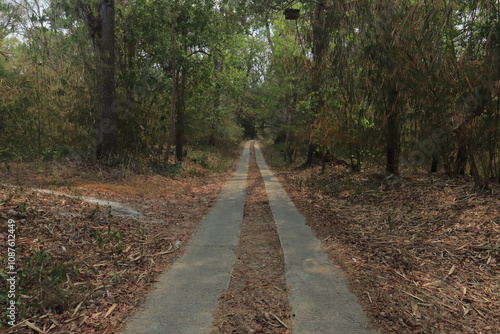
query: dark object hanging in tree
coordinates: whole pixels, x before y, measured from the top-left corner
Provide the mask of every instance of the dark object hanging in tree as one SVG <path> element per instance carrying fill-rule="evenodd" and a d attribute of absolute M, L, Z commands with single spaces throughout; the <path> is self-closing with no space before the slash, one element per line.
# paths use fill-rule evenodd
<path fill-rule="evenodd" d="M 285 15 L 285 19 L 290 20 L 296 20 L 299 18 L 300 14 L 300 10 L 298 9 L 285 9 L 284 13 Z"/>

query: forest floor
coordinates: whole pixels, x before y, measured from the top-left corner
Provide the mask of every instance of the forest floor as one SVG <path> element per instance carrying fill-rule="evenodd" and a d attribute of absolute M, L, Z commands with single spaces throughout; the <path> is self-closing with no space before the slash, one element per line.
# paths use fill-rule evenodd
<path fill-rule="evenodd" d="M 0 229 L 0 248 L 7 250 L 8 218 L 16 221 L 16 267 L 20 281 L 17 282 L 20 295 L 16 325 L 12 328 L 0 327 L 0 333 L 117 333 L 123 328 L 125 319 L 137 309 L 161 272 L 168 269 L 175 259 L 182 255 L 186 244 L 199 223 L 208 212 L 225 183 L 235 169 L 236 153 L 227 157 L 214 154 L 198 154 L 203 157 L 202 164 L 185 161 L 183 175 L 173 178 L 151 173 L 137 174 L 125 168 L 109 168 L 72 160 L 61 162 L 43 162 L 16 164 L 5 165 L 0 171 L 0 218 L 5 226 Z M 83 195 L 119 202 L 142 213 L 140 218 L 124 218 L 112 213 L 108 208 L 84 201 Z M 68 194 L 63 196 L 38 191 L 33 188 L 42 188 Z M 2 254 L 1 268 L 7 267 L 7 257 Z M 0 281 L 0 290 L 5 291 L 6 281 L 3 277 Z M 2 314 L 6 307 L 2 301 Z"/>
<path fill-rule="evenodd" d="M 174 179 L 152 174 L 138 175 L 126 169 L 110 169 L 72 162 L 12 165 L 0 171 L 0 217 L 5 225 L 8 219 L 16 220 L 16 267 L 22 268 L 20 308 L 26 312 L 24 320 L 18 314 L 17 326 L 8 331 L 16 333 L 119 333 L 123 328 L 125 319 L 140 305 L 161 271 L 167 270 L 175 259 L 182 255 L 183 249 L 199 222 L 210 209 L 213 202 L 236 166 L 233 159 L 225 161 L 228 172 L 217 173 L 197 171 Z M 332 260 L 348 274 L 351 286 L 370 317 L 372 327 L 382 333 L 500 333 L 500 186 L 493 184 L 489 192 L 478 193 L 469 179 L 450 179 L 443 175 L 416 174 L 403 177 L 398 188 L 387 187 L 384 176 L 369 170 L 353 173 L 341 166 L 329 166 L 324 175 L 319 168 L 306 169 L 283 165 L 280 153 L 269 146 L 264 152 L 268 162 L 280 178 L 293 201 L 327 249 Z M 249 184 L 237 262 L 229 288 L 221 297 L 214 324 L 216 333 L 290 333 L 290 314 L 283 277 L 283 260 L 259 171 L 250 165 Z M 78 198 L 84 195 L 121 202 L 143 213 L 140 219 L 123 218 L 109 213 L 108 208 L 88 203 Z M 67 197 L 33 191 L 32 187 L 49 189 L 67 193 Z M 5 249 L 7 226 L 0 230 L 0 246 Z M 255 227 L 266 236 L 257 240 L 251 236 Z M 2 278 L 0 290 L 6 289 Z"/>
<path fill-rule="evenodd" d="M 320 167 L 304 169 L 297 164 L 289 167 L 283 163 L 282 154 L 269 146 L 264 152 L 267 160 L 281 180 L 298 209 L 307 219 L 308 224 L 327 248 L 331 259 L 347 273 L 353 290 L 358 296 L 369 316 L 372 327 L 382 333 L 440 333 L 500 333 L 500 185 L 493 184 L 488 192 L 478 192 L 474 187 L 473 181 L 467 178 L 453 179 L 441 174 L 423 174 L 404 175 L 397 187 L 391 187 L 382 174 L 368 170 L 353 172 L 343 166 L 329 166 L 323 175 Z"/>

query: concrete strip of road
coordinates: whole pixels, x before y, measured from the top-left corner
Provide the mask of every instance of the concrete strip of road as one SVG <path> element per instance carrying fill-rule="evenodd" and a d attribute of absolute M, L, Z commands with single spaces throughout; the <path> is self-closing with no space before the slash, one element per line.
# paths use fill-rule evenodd
<path fill-rule="evenodd" d="M 124 333 L 130 334 L 208 334 L 212 332 L 213 317 L 220 295 L 228 287 L 236 258 L 234 250 L 238 244 L 241 222 L 243 218 L 243 209 L 246 197 L 247 175 L 249 160 L 249 143 L 247 143 L 238 169 L 232 178 L 226 185 L 216 201 L 214 207 L 206 219 L 201 222 L 199 227 L 192 237 L 183 256 L 176 261 L 170 270 L 161 274 L 159 280 L 148 296 L 144 304 L 132 319 Z"/>
<path fill-rule="evenodd" d="M 306 223 L 305 219 L 298 211 L 277 178 L 270 170 L 263 157 L 258 144 L 256 144 L 256 158 L 264 180 L 272 211 L 284 253 L 286 279 L 289 290 L 289 302 L 293 312 L 292 324 L 293 334 L 357 334 L 374 333 L 368 329 L 369 323 L 355 295 L 349 290 L 347 279 L 342 271 L 334 267 L 328 258 L 323 246 Z"/>

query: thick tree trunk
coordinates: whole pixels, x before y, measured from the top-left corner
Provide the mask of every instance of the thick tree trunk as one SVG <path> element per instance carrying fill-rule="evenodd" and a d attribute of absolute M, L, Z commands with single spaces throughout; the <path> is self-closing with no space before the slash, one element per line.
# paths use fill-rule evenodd
<path fill-rule="evenodd" d="M 491 133 L 489 141 L 489 168 L 492 179 L 498 178 L 500 183 L 500 171 L 498 167 L 498 161 L 497 154 L 499 140 L 498 139 L 498 131 L 500 124 L 500 99 L 498 99 L 496 108 L 494 128 L 495 130 Z M 500 66 L 499 71 L 500 73 Z"/>
<path fill-rule="evenodd" d="M 473 152 L 469 152 L 469 156 L 470 168 L 471 176 L 473 176 L 476 187 L 477 187 L 482 190 L 487 189 L 488 189 L 489 185 L 489 177 L 488 175 L 484 175 L 484 177 L 481 177 L 475 159 L 474 154 Z"/>
<path fill-rule="evenodd" d="M 101 0 L 99 4 L 99 15 L 95 16 L 91 9 L 90 5 L 81 0 L 77 0 L 80 10 L 81 16 L 87 28 L 90 37 L 92 38 L 98 66 L 98 76 L 99 80 L 98 87 L 98 100 L 97 131 L 98 139 L 96 145 L 96 156 L 101 159 L 107 159 L 118 154 L 118 148 L 117 115 L 114 109 L 115 89 L 115 80 L 114 76 L 115 70 L 115 21 L 114 0 Z"/>
<path fill-rule="evenodd" d="M 399 141 L 400 139 L 399 134 L 398 117 L 399 119 L 398 98 L 399 92 L 394 89 L 390 92 L 388 104 L 390 108 L 386 126 L 387 126 L 386 139 L 386 172 L 397 175 L 399 174 Z"/>
<path fill-rule="evenodd" d="M 309 145 L 308 151 L 307 160 L 305 164 L 306 166 L 310 166 L 314 164 L 316 160 L 316 156 L 317 144 L 316 144 L 312 142 Z"/>
<path fill-rule="evenodd" d="M 225 59 L 223 54 L 220 51 L 215 54 L 213 58 L 214 64 L 214 70 L 218 76 L 222 76 L 224 72 L 225 64 Z M 222 93 L 221 87 L 217 82 L 215 90 L 215 96 L 214 103 L 213 107 L 215 112 L 219 112 L 218 111 L 221 105 L 222 97 L 221 99 Z M 215 137 L 216 127 L 215 123 L 212 123 L 211 126 L 212 130 L 208 139 L 208 145 L 215 146 L 217 141 Z"/>
<path fill-rule="evenodd" d="M 100 75 L 99 100 L 98 128 L 99 140 L 97 148 L 97 157 L 101 159 L 107 159 L 117 154 L 118 150 L 117 117 L 114 107 L 115 91 L 114 64 L 115 66 L 115 23 L 114 0 L 101 0 L 100 5 L 100 15 L 102 19 L 102 27 L 100 45 L 101 71 Z"/>

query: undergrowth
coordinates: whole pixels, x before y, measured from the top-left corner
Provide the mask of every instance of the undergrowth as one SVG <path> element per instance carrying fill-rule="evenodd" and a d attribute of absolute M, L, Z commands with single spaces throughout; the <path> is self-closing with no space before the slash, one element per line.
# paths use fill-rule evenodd
<path fill-rule="evenodd" d="M 271 167 L 280 171 L 289 172 L 285 174 L 286 179 L 300 188 L 304 187 L 310 190 L 319 191 L 330 196 L 355 196 L 360 195 L 368 191 L 373 191 L 385 186 L 384 181 L 384 177 L 377 173 L 368 171 L 354 172 L 349 168 L 342 165 L 336 165 L 328 164 L 324 170 L 322 166 L 316 165 L 309 167 L 304 167 L 304 161 L 302 160 L 292 163 L 284 161 L 282 152 L 279 145 L 270 145 L 264 147 L 266 158 Z"/>

